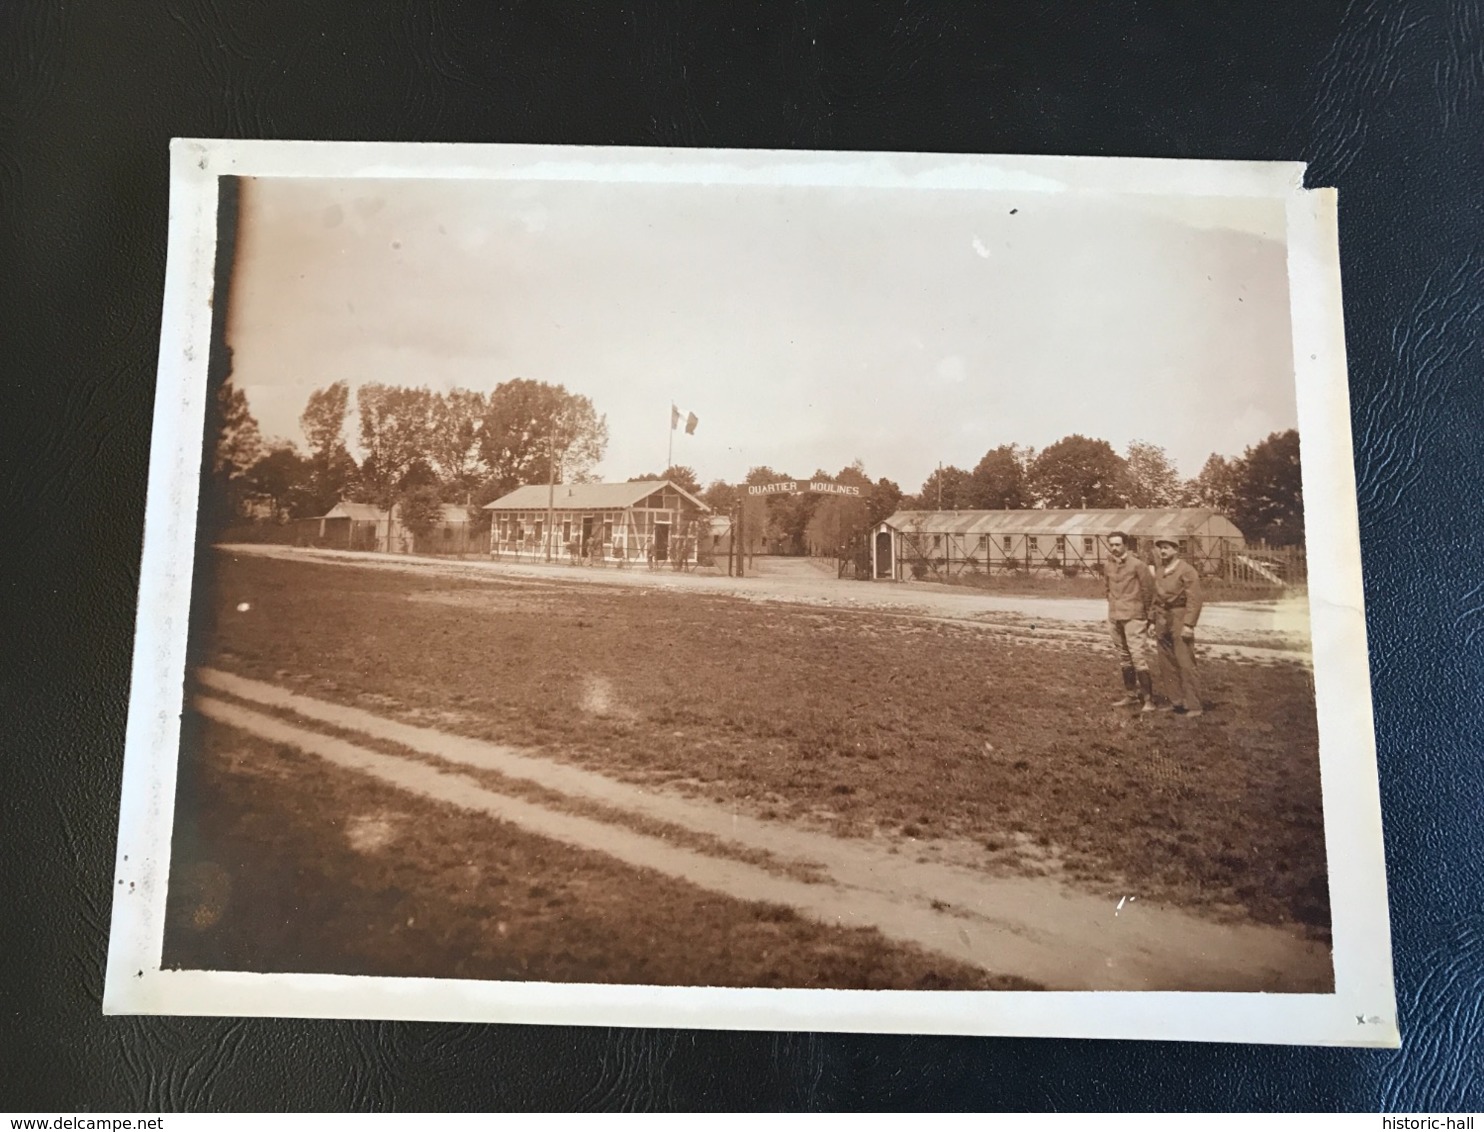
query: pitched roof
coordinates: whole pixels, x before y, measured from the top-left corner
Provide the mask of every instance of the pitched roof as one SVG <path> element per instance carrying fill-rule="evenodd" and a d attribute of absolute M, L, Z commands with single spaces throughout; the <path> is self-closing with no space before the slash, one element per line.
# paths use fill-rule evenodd
<path fill-rule="evenodd" d="M 323 518 L 349 518 L 354 521 L 371 522 L 369 521 L 383 522 L 386 517 L 386 512 L 373 504 L 345 501 L 337 503 Z M 441 523 L 463 523 L 469 520 L 468 508 L 458 504 L 441 504 Z M 394 514 L 400 519 L 400 507 L 393 507 Z"/>
<path fill-rule="evenodd" d="M 470 521 L 470 513 L 468 508 L 463 505 L 444 502 L 441 506 L 441 521 L 446 524 L 463 523 Z"/>
<path fill-rule="evenodd" d="M 940 534 L 1107 535 L 1119 530 L 1135 538 L 1147 538 L 1162 534 L 1181 536 L 1197 535 L 1242 539 L 1242 533 L 1228 518 L 1213 510 L 1205 508 L 1171 508 L 1167 509 L 1105 509 L 1071 510 L 1033 509 L 994 511 L 900 511 L 885 520 L 885 524 L 900 530 Z"/>
<path fill-rule="evenodd" d="M 354 521 L 384 521 L 386 516 L 384 511 L 372 504 L 345 501 L 340 501 L 323 518 L 349 518 Z"/>
<path fill-rule="evenodd" d="M 670 481 L 645 480 L 617 483 L 557 484 L 553 497 L 549 485 L 524 485 L 486 505 L 487 510 L 518 510 L 533 511 L 547 509 L 549 500 L 557 510 L 615 510 L 631 506 L 664 488 L 677 492 L 700 510 L 709 512 L 710 508 L 689 492 Z"/>

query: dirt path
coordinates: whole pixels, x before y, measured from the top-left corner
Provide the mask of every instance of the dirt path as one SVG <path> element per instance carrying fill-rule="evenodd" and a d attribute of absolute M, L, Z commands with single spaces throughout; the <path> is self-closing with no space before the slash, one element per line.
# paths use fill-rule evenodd
<path fill-rule="evenodd" d="M 838 580 L 812 560 L 798 560 L 804 567 L 774 563 L 745 578 L 644 569 L 593 569 L 529 562 L 448 559 L 251 544 L 229 544 L 218 549 L 235 555 L 318 561 L 469 580 L 498 579 L 510 585 L 594 585 L 645 588 L 736 597 L 752 601 L 820 606 L 843 612 L 873 613 L 944 621 L 1011 636 L 1019 642 L 1066 641 L 1102 648 L 1106 603 L 1091 599 L 992 594 L 933 584 L 864 583 Z M 1307 604 L 1300 599 L 1273 603 L 1208 604 L 1201 616 L 1201 652 L 1208 656 L 1274 663 L 1311 664 Z"/>
<path fill-rule="evenodd" d="M 639 817 L 655 819 L 807 867 L 827 881 L 808 884 L 738 860 L 696 852 L 614 823 L 582 817 L 500 793 L 466 775 L 363 747 L 212 696 L 198 696 L 197 709 L 218 721 L 301 749 L 423 795 L 488 814 L 550 837 L 739 898 L 783 904 L 824 923 L 875 927 L 888 937 L 923 946 L 1001 974 L 1017 975 L 1056 989 L 1324 991 L 1332 982 L 1327 949 L 1278 928 L 1218 924 L 1174 908 L 1135 899 L 1116 901 L 1075 890 L 1055 878 L 1006 877 L 915 857 L 911 843 L 900 846 L 838 838 L 732 812 L 720 806 L 642 788 L 524 751 L 403 723 L 209 668 L 196 673 L 201 687 L 294 714 L 307 721 L 353 731 L 467 768 L 490 771 Z"/>

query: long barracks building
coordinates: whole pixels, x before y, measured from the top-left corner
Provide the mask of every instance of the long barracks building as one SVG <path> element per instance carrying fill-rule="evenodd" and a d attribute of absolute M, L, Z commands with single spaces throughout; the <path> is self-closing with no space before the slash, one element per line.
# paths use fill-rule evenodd
<path fill-rule="evenodd" d="M 1106 537 L 1118 530 L 1126 535 L 1140 554 L 1148 554 L 1157 535 L 1176 539 L 1182 554 L 1206 574 L 1225 574 L 1233 563 L 1250 566 L 1242 532 L 1225 516 L 1205 508 L 1074 510 L 1028 509 L 1004 511 L 900 511 L 875 526 L 871 536 L 872 577 L 899 580 L 949 578 L 963 573 L 994 572 L 1097 572 L 1108 554 Z"/>

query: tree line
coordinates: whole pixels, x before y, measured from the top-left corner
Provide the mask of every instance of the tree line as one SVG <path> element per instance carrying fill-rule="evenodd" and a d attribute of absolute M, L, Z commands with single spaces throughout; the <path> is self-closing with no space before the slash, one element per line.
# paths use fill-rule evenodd
<path fill-rule="evenodd" d="M 447 503 L 465 505 L 477 522 L 482 505 L 525 483 L 586 480 L 603 455 L 608 441 L 606 420 L 586 397 L 556 385 L 522 378 L 501 383 L 488 393 L 468 389 L 435 390 L 368 382 L 352 393 L 343 380 L 312 391 L 300 419 L 308 451 L 287 440 L 265 441 L 242 392 L 228 380 L 219 388 L 208 427 L 216 436 L 213 478 L 231 519 L 260 518 L 280 521 L 322 516 L 341 501 L 367 502 L 385 511 L 398 505 L 414 529 Z M 357 461 L 347 445 L 347 425 L 353 425 L 362 456 Z"/>
<path fill-rule="evenodd" d="M 1121 456 L 1107 441 L 1073 434 L 1039 451 L 1015 445 L 1003 445 L 987 452 L 971 471 L 951 465 L 932 471 L 918 493 L 902 504 L 904 509 L 937 510 L 1010 510 L 1026 508 L 1092 509 L 1206 507 L 1229 517 L 1249 540 L 1261 539 L 1273 545 L 1293 545 L 1303 540 L 1303 505 L 1297 430 L 1275 432 L 1235 457 L 1212 453 L 1196 476 L 1182 480 L 1163 447 L 1134 440 Z"/>
<path fill-rule="evenodd" d="M 588 481 L 608 446 L 607 421 L 588 398 L 552 384 L 526 379 L 504 381 L 488 392 L 367 383 L 353 394 L 343 380 L 312 391 L 300 419 L 308 450 L 284 440 L 265 442 L 243 394 L 228 378 L 217 392 L 209 425 L 216 438 L 211 472 L 231 518 L 257 517 L 278 520 L 321 516 L 342 500 L 370 503 L 384 510 L 399 504 L 416 525 L 448 503 L 465 505 L 477 523 L 484 504 L 523 484 Z M 1303 522 L 1298 433 L 1276 432 L 1236 457 L 1213 453 L 1196 477 L 1182 480 L 1162 447 L 1136 440 L 1120 455 L 1107 441 L 1073 434 L 1041 450 L 1008 444 L 988 450 L 971 470 L 950 465 L 934 469 L 914 495 L 887 478 L 871 479 L 860 460 L 834 473 L 817 468 L 812 477 L 860 488 L 858 496 L 748 496 L 745 486 L 796 478 L 765 466 L 751 468 L 740 485 L 717 479 L 703 487 L 692 468 L 677 466 L 632 479 L 671 479 L 723 515 L 745 502 L 755 537 L 791 553 L 833 548 L 898 510 L 1005 510 L 1039 508 L 1208 507 L 1230 517 L 1248 538 L 1285 546 L 1302 541 Z M 346 426 L 354 426 L 361 458 L 351 456 Z"/>
<path fill-rule="evenodd" d="M 753 497 L 746 487 L 801 478 L 763 466 L 752 467 L 739 485 L 718 478 L 702 488 L 692 467 L 676 465 L 657 473 L 631 477 L 631 481 L 667 479 L 699 498 L 718 515 L 735 516 L 739 508 L 745 508 L 746 547 L 752 553 L 835 553 L 850 540 L 903 507 L 904 496 L 900 486 L 888 479 L 871 480 L 860 459 L 834 473 L 819 468 L 807 479 L 857 487 L 858 496 L 819 495 L 805 492 Z"/>
<path fill-rule="evenodd" d="M 1212 453 L 1197 476 L 1182 480 L 1163 448 L 1143 441 L 1132 442 L 1122 456 L 1106 441 L 1073 434 L 1039 451 L 1011 444 L 989 450 L 970 471 L 951 465 L 933 471 L 914 495 L 885 478 L 872 481 L 860 460 L 832 475 L 820 468 L 811 478 L 860 487 L 859 497 L 786 494 L 761 498 L 747 496 L 744 486 L 798 478 L 768 467 L 752 467 L 740 487 L 718 479 L 702 490 L 692 469 L 678 466 L 642 479 L 668 478 L 698 495 L 715 510 L 726 515 L 742 500 L 749 506 L 749 547 L 787 553 L 829 552 L 899 510 L 1099 509 L 1205 507 L 1230 517 L 1247 538 L 1281 546 L 1303 541 L 1303 508 L 1297 431 L 1276 432 L 1234 458 Z"/>

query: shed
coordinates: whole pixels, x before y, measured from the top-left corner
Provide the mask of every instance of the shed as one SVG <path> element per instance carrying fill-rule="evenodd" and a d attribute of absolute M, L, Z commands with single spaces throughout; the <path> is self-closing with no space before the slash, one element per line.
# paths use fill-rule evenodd
<path fill-rule="evenodd" d="M 402 525 L 399 507 L 393 506 L 390 523 L 386 511 L 370 503 L 341 501 L 319 519 L 300 520 L 299 539 L 300 544 L 334 548 L 399 553 L 465 553 L 469 548 L 470 515 L 467 507 L 455 504 L 443 504 L 441 517 L 427 536 L 418 539 Z"/>
<path fill-rule="evenodd" d="M 1122 531 L 1140 556 L 1151 554 L 1154 537 L 1164 535 L 1177 539 L 1183 557 L 1209 575 L 1223 572 L 1226 562 L 1245 548 L 1244 535 L 1226 516 L 1207 508 L 962 511 L 899 511 L 875 526 L 872 535 L 872 577 L 878 579 L 948 578 L 964 573 L 1010 573 L 1039 572 L 1073 574 L 1099 571 L 1108 554 L 1107 536 Z"/>
<path fill-rule="evenodd" d="M 701 538 L 710 534 L 701 524 L 712 511 L 703 501 L 673 482 L 648 480 L 612 483 L 525 485 L 486 505 L 491 515 L 490 554 L 538 558 L 579 557 L 618 561 L 695 562 Z"/>

